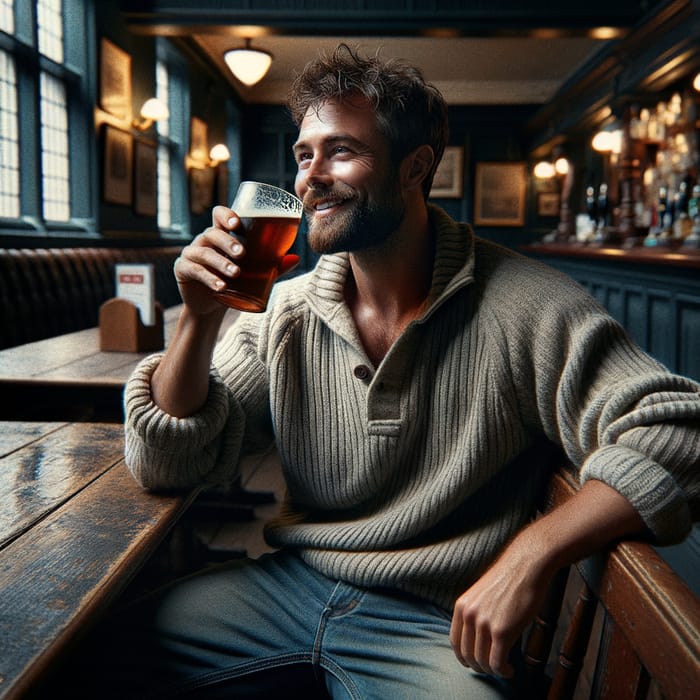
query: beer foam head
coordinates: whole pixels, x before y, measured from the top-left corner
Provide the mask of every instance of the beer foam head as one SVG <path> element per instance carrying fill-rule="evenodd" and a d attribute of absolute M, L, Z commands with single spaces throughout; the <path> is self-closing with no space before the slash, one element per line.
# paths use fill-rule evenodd
<path fill-rule="evenodd" d="M 250 217 L 301 218 L 302 204 L 298 198 L 285 190 L 268 184 L 249 181 L 244 181 L 240 185 L 232 207 L 239 216 Z"/>

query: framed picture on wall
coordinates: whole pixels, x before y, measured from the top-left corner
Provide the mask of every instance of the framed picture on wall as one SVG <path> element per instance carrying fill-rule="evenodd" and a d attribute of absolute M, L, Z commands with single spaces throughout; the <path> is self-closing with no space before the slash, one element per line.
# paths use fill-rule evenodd
<path fill-rule="evenodd" d="M 102 38 L 100 49 L 100 106 L 108 113 L 120 119 L 130 122 L 132 115 L 131 56 L 107 39 Z"/>
<path fill-rule="evenodd" d="M 130 206 L 132 202 L 133 164 L 133 137 L 129 132 L 123 131 L 110 126 L 105 126 L 104 137 L 104 162 L 103 195 L 105 202 Z"/>
<path fill-rule="evenodd" d="M 205 213 L 213 205 L 215 178 L 215 173 L 214 169 L 209 167 L 199 168 L 194 167 L 189 170 L 190 198 L 190 209 L 191 213 L 197 215 Z"/>
<path fill-rule="evenodd" d="M 474 221 L 476 225 L 489 226 L 523 226 L 525 221 L 526 177 L 526 164 L 522 162 L 483 162 L 476 165 L 475 191 L 475 210 Z"/>
<path fill-rule="evenodd" d="M 207 124 L 201 119 L 197 117 L 192 117 L 190 127 L 190 149 L 189 154 L 191 159 L 201 164 L 205 164 L 208 160 L 208 155 Z"/>
<path fill-rule="evenodd" d="M 157 216 L 157 149 L 155 144 L 136 140 L 134 157 L 135 168 L 134 207 L 136 214 L 146 216 Z"/>
<path fill-rule="evenodd" d="M 231 203 L 229 192 L 229 175 L 226 163 L 220 163 L 215 167 L 216 175 L 216 204 L 222 204 L 229 207 Z"/>
<path fill-rule="evenodd" d="M 560 211 L 560 200 L 558 192 L 540 192 L 537 196 L 537 212 L 538 216 L 547 217 L 555 217 L 559 215 Z"/>
<path fill-rule="evenodd" d="M 443 157 L 439 164 L 434 177 L 430 194 L 434 198 L 461 198 L 463 191 L 463 171 L 464 149 L 460 147 L 450 146 L 445 148 Z"/>

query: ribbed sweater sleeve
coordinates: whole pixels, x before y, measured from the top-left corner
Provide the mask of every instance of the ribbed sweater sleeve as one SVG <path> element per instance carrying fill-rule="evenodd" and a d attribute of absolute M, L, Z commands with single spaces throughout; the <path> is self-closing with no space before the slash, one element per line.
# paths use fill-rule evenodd
<path fill-rule="evenodd" d="M 125 393 L 125 462 L 136 480 L 149 489 L 177 489 L 210 483 L 224 483 L 234 478 L 245 427 L 245 415 L 215 371 L 211 372 L 207 402 L 197 414 L 184 418 L 176 418 L 164 412 L 154 403 L 151 393 L 151 376 L 161 360 L 162 354 L 156 354 L 144 359 L 135 370 L 127 385 Z"/>
<path fill-rule="evenodd" d="M 698 517 L 700 501 L 700 390 L 696 382 L 670 373 L 637 347 L 622 327 L 573 282 L 553 270 L 532 262 L 526 264 L 501 252 L 500 269 L 492 275 L 493 289 L 504 288 L 504 275 L 517 285 L 520 293 L 511 297 L 513 308 L 509 310 L 503 298 L 492 318 L 499 327 L 510 358 L 514 389 L 527 419 L 545 432 L 550 439 L 562 445 L 571 461 L 580 467 L 580 480 L 597 479 L 605 482 L 625 496 L 639 512 L 657 542 L 666 544 L 681 541 Z"/>

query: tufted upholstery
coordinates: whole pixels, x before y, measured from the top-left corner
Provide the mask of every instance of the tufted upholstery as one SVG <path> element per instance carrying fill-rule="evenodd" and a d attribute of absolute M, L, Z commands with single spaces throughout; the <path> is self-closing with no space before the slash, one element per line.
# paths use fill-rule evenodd
<path fill-rule="evenodd" d="M 153 263 L 156 277 L 156 299 L 166 308 L 181 302 L 172 269 L 173 262 L 180 253 L 181 247 L 170 246 L 128 249 L 87 247 L 83 248 L 22 249 L 12 248 L 0 249 L 0 349 L 97 325 L 100 305 L 115 295 L 115 263 Z"/>

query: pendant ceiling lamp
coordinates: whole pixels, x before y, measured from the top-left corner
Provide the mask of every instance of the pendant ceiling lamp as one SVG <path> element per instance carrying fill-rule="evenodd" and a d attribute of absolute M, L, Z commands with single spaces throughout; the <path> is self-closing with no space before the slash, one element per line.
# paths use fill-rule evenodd
<path fill-rule="evenodd" d="M 236 78 L 247 86 L 252 86 L 261 80 L 267 72 L 272 62 L 272 55 L 266 51 L 251 48 L 251 39 L 246 39 L 245 48 L 234 49 L 227 51 L 224 55 L 224 59 L 228 67 Z"/>

